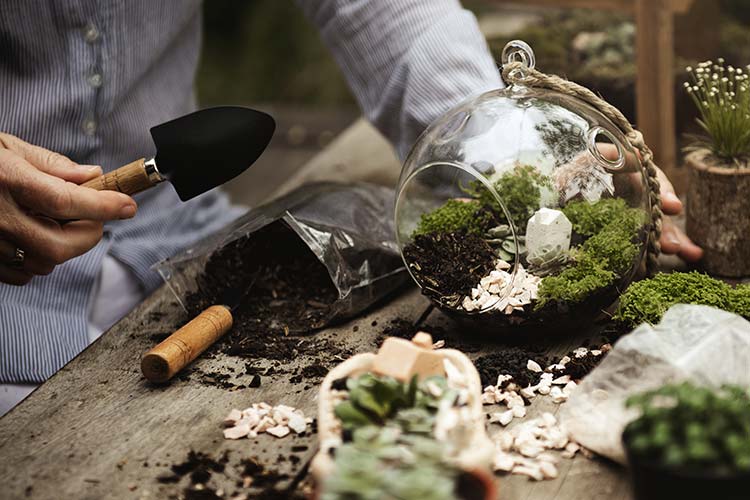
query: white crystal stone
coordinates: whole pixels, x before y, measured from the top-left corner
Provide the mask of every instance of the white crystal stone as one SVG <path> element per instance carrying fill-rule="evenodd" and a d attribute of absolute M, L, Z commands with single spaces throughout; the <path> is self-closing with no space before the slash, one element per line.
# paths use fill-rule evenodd
<path fill-rule="evenodd" d="M 555 250 L 547 254 L 547 258 L 553 258 L 569 251 L 572 232 L 572 224 L 562 211 L 546 208 L 541 208 L 529 219 L 526 230 L 526 246 L 528 254 L 531 257 L 545 253 L 550 249 Z"/>

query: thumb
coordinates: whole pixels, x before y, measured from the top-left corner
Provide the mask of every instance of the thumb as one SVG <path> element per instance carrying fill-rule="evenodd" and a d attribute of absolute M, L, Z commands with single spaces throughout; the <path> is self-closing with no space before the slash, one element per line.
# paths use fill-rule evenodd
<path fill-rule="evenodd" d="M 28 143 L 14 136 L 7 134 L 0 134 L 0 146 L 16 153 L 37 169 L 48 174 L 76 184 L 81 184 L 103 174 L 101 167 L 93 165 L 81 165 L 58 153 Z"/>

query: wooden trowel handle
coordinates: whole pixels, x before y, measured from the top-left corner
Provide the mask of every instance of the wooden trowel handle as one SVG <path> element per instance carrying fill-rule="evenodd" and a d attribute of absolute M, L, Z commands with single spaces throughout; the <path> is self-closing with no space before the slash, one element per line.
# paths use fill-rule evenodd
<path fill-rule="evenodd" d="M 232 327 L 233 319 L 230 310 L 224 306 L 216 305 L 208 308 L 144 355 L 141 364 L 142 373 L 150 382 L 166 382 L 222 336 Z"/>
<path fill-rule="evenodd" d="M 118 191 L 130 195 L 135 194 L 150 188 L 164 180 L 158 173 L 154 174 L 154 172 L 149 173 L 145 160 L 142 158 L 89 181 L 81 185 L 98 190 L 109 190 Z"/>

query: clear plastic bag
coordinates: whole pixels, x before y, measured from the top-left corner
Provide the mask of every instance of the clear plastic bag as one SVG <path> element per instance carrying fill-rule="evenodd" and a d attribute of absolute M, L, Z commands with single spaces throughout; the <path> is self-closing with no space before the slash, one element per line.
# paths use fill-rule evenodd
<path fill-rule="evenodd" d="M 707 306 L 679 304 L 674 306 L 667 311 L 658 325 L 644 324 L 617 342 L 611 352 L 582 382 L 561 410 L 562 421 L 576 441 L 595 452 L 621 463 L 627 463 L 621 441 L 621 436 L 626 424 L 638 416 L 636 410 L 625 409 L 625 400 L 631 395 L 655 388 L 667 383 L 689 380 L 699 385 L 717 387 L 727 383 L 750 386 L 750 322 L 737 315 Z"/>
<path fill-rule="evenodd" d="M 338 297 L 325 319 L 325 323 L 356 315 L 409 280 L 394 238 L 392 210 L 395 195 L 392 189 L 365 183 L 350 184 L 317 183 L 304 186 L 274 201 L 253 209 L 222 231 L 202 241 L 193 247 L 156 265 L 158 271 L 186 310 L 185 297 L 198 289 L 197 277 L 214 252 L 241 238 L 248 237 L 271 224 L 282 224 L 296 234 L 325 267 L 338 292 Z"/>

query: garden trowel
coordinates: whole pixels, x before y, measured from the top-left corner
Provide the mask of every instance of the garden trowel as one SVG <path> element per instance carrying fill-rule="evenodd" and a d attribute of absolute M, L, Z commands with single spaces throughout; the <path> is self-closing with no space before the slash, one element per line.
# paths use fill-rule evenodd
<path fill-rule="evenodd" d="M 114 190 L 130 195 L 143 191 L 164 181 L 170 181 L 181 200 L 185 201 L 227 182 L 240 174 L 253 164 L 266 148 L 275 130 L 275 122 L 272 117 L 262 112 L 247 108 L 232 106 L 223 106 L 200 110 L 153 127 L 150 131 L 158 153 L 151 159 L 142 158 L 83 184 L 83 186 L 99 190 Z"/>

